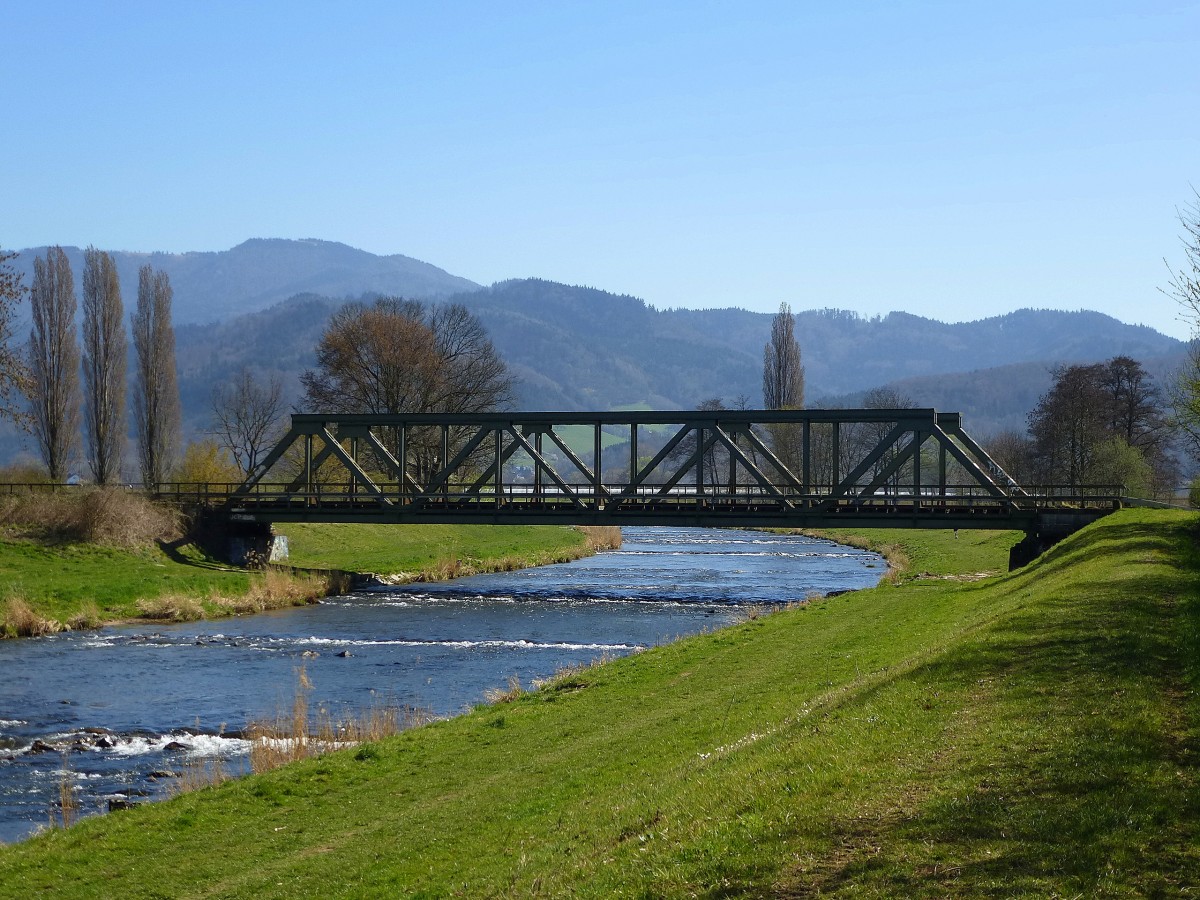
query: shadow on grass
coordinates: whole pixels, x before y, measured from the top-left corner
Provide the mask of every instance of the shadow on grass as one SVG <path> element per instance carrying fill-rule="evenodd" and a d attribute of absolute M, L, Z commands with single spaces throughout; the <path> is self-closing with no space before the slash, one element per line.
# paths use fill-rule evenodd
<path fill-rule="evenodd" d="M 870 890 L 896 896 L 1080 892 L 1087 895 L 1110 892 L 1170 896 L 1200 885 L 1200 714 L 1197 654 L 1200 612 L 1195 533 L 1190 523 L 1176 526 L 1112 526 L 1055 549 L 1041 565 L 1083 567 L 1121 546 L 1121 554 L 1136 561 L 1149 550 L 1167 551 L 1176 573 L 1143 578 L 1100 564 L 1092 580 L 1075 580 L 1068 591 L 1023 610 L 912 674 L 912 678 L 965 697 L 975 694 L 986 708 L 976 731 L 945 735 L 953 759 L 948 772 L 932 774 L 932 789 L 911 810 L 864 827 L 860 821 L 835 821 L 835 849 L 817 882 L 799 893 Z"/>
<path fill-rule="evenodd" d="M 177 564 L 214 571 L 239 571 L 236 567 L 210 558 L 201 552 L 196 556 L 189 556 L 181 552 L 182 548 L 189 546 L 195 546 L 199 550 L 191 538 L 184 537 L 171 541 L 157 540 L 156 542 L 160 550 L 170 559 Z"/>

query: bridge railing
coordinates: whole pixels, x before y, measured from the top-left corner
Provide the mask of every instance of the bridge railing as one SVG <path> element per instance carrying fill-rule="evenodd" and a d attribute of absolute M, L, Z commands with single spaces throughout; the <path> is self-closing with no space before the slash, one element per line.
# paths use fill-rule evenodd
<path fill-rule="evenodd" d="M 369 493 L 353 482 L 315 484 L 304 490 L 282 483 L 260 483 L 235 495 L 232 485 L 162 484 L 156 496 L 177 502 L 216 505 L 229 501 L 249 510 L 292 509 L 384 508 L 463 509 L 497 508 L 619 510 L 703 508 L 772 509 L 825 507 L 846 509 L 933 508 L 966 510 L 1024 508 L 1109 508 L 1120 503 L 1120 486 L 1037 486 L 1019 499 L 997 497 L 978 485 L 885 488 L 866 496 L 840 496 L 835 485 L 813 485 L 809 491 L 769 491 L 756 486 L 640 485 L 622 492 L 622 485 L 603 483 L 598 495 L 595 483 L 570 483 L 562 487 L 516 483 L 503 485 L 498 493 L 490 484 L 475 489 L 467 485 L 448 486 L 434 494 L 404 489 L 397 483 L 377 483 L 379 494 Z"/>

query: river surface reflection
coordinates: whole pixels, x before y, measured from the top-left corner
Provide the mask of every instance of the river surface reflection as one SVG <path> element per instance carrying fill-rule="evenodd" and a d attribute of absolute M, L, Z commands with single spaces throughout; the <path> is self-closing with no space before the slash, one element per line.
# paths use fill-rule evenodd
<path fill-rule="evenodd" d="M 482 701 L 486 690 L 518 677 L 526 685 L 563 667 L 637 651 L 737 620 L 744 604 L 793 602 L 818 593 L 872 586 L 886 570 L 880 556 L 816 539 L 748 531 L 626 527 L 623 548 L 571 563 L 442 583 L 365 591 L 302 608 L 243 618 L 173 625 L 133 625 L 0 643 L 0 841 L 17 841 L 48 821 L 65 778 L 85 814 L 103 811 L 110 803 L 161 797 L 190 762 L 220 756 L 227 771 L 245 771 L 248 745 L 239 734 L 251 722 L 290 708 L 303 666 L 309 706 L 339 715 L 389 703 L 449 716 Z"/>

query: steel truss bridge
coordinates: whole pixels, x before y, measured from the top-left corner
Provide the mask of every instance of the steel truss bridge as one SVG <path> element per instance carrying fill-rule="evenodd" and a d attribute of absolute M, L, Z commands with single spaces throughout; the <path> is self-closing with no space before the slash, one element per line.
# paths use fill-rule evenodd
<path fill-rule="evenodd" d="M 294 415 L 288 432 L 241 485 L 163 485 L 159 495 L 222 504 L 232 522 L 456 523 L 801 527 L 1021 528 L 1032 535 L 1060 520 L 1073 522 L 1068 531 L 1121 505 L 1119 487 L 1024 487 L 1016 483 L 962 428 L 960 415 L 927 409 L 779 410 L 580 413 L 510 412 L 480 414 Z"/>

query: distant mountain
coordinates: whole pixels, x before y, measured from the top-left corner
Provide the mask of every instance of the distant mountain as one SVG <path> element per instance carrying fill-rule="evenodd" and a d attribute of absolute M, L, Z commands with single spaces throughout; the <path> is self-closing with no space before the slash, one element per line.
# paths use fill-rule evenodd
<path fill-rule="evenodd" d="M 250 239 L 227 251 L 174 254 L 112 251 L 121 281 L 123 298 L 127 309 L 132 309 L 137 297 L 138 269 L 147 264 L 168 273 L 174 292 L 173 313 L 176 324 L 219 322 L 263 309 L 301 293 L 338 297 L 369 292 L 432 299 L 479 289 L 479 285 L 421 261 L 402 255 L 379 256 L 335 242 L 316 240 Z M 25 285 L 31 284 L 34 257 L 44 255 L 45 246 L 20 251 L 13 265 L 25 274 Z M 75 273 L 78 293 L 83 269 L 83 250 L 75 247 L 64 247 Z"/>
<path fill-rule="evenodd" d="M 643 401 L 660 408 L 692 407 L 711 396 L 730 402 L 743 394 L 754 407 L 761 403 L 762 350 L 769 337 L 772 315 L 741 310 L 656 310 L 635 298 L 537 280 L 505 282 L 456 299 L 474 310 L 489 328 L 499 348 L 523 379 L 527 404 L 539 407 L 592 408 Z M 1054 363 L 1105 359 L 1123 352 L 1141 360 L 1180 351 L 1182 343 L 1146 327 L 1127 325 L 1101 313 L 1027 310 L 969 323 L 948 324 L 900 312 L 867 319 L 850 312 L 825 309 L 796 312 L 796 329 L 806 369 L 808 399 L 865 389 L 900 379 L 1030 362 L 1044 367 Z"/>
<path fill-rule="evenodd" d="M 505 282 L 451 298 L 476 312 L 518 378 L 520 408 L 582 410 L 641 404 L 660 409 L 694 407 L 706 398 L 719 397 L 731 405 L 743 395 L 750 406 L 760 405 L 762 352 L 770 331 L 771 315 L 737 310 L 656 310 L 637 298 L 534 279 Z M 861 390 L 892 383 L 923 405 L 968 412 L 968 404 L 990 427 L 1023 427 L 1024 415 L 1049 384 L 1048 368 L 1057 363 L 1097 361 L 1124 353 L 1148 363 L 1182 353 L 1182 343 L 1141 326 L 1130 326 L 1098 313 L 1025 310 L 972 323 L 946 324 L 902 313 L 868 319 L 835 309 L 798 312 L 797 328 L 807 372 L 809 403 L 858 404 Z M 312 351 L 328 316 L 342 301 L 308 294 L 222 324 L 180 327 L 177 339 L 185 405 L 207 402 L 211 384 L 243 365 L 276 372 L 298 390 L 298 374 L 313 363 Z"/>

